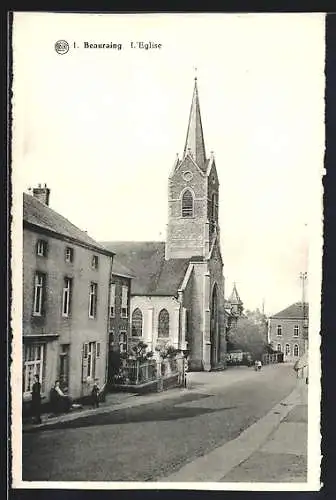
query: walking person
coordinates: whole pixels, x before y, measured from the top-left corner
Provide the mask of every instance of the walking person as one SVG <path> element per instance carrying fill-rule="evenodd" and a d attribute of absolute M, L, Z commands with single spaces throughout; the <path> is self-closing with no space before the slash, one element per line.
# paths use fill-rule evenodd
<path fill-rule="evenodd" d="M 39 376 L 37 373 L 34 377 L 34 382 L 32 388 L 32 410 L 33 416 L 35 420 L 35 423 L 39 424 L 42 423 L 41 416 L 41 385 L 39 381 Z"/>

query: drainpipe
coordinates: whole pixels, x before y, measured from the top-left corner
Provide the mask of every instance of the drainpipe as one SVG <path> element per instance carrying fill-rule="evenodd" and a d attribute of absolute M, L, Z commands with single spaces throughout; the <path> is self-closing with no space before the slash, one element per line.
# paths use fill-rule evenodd
<path fill-rule="evenodd" d="M 111 256 L 110 261 L 110 266 L 108 283 L 108 287 L 107 316 L 107 322 L 106 326 L 107 334 L 107 339 L 106 346 L 107 344 L 106 355 L 105 378 L 105 385 L 107 385 L 108 379 L 109 358 L 109 351 L 110 347 L 109 342 L 109 321 L 110 301 L 110 289 L 112 281 L 112 274 L 113 260 L 114 256 Z"/>

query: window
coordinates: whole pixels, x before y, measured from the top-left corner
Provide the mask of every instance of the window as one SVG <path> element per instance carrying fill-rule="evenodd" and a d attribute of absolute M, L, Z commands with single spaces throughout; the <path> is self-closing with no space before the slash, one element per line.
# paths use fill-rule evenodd
<path fill-rule="evenodd" d="M 193 217 L 193 196 L 190 190 L 186 190 L 183 194 L 182 199 L 182 217 Z"/>
<path fill-rule="evenodd" d="M 294 326 L 294 331 L 293 333 L 294 337 L 298 337 L 299 335 L 299 326 L 297 325 Z"/>
<path fill-rule="evenodd" d="M 133 311 L 132 318 L 132 336 L 137 337 L 141 337 L 142 335 L 142 328 L 143 316 L 141 311 L 138 307 Z"/>
<path fill-rule="evenodd" d="M 37 241 L 36 252 L 38 256 L 43 256 L 44 258 L 47 254 L 47 241 L 41 239 Z"/>
<path fill-rule="evenodd" d="M 67 317 L 69 316 L 70 312 L 71 303 L 72 289 L 72 279 L 67 277 L 64 280 L 63 292 L 62 301 L 62 316 Z"/>
<path fill-rule="evenodd" d="M 109 317 L 111 318 L 115 317 L 115 294 L 116 286 L 115 284 L 111 284 L 110 287 L 110 298 L 109 313 Z"/>
<path fill-rule="evenodd" d="M 87 378 L 96 379 L 97 366 L 100 356 L 100 342 L 91 342 L 83 344 L 83 367 L 82 378 L 84 382 Z"/>
<path fill-rule="evenodd" d="M 37 271 L 35 275 L 34 290 L 33 314 L 33 315 L 37 316 L 41 316 L 43 311 L 43 305 L 45 290 L 45 275 L 42 273 L 38 272 Z"/>
<path fill-rule="evenodd" d="M 93 255 L 92 258 L 91 263 L 91 267 L 94 269 L 98 269 L 98 257 L 97 255 Z"/>
<path fill-rule="evenodd" d="M 294 346 L 293 353 L 295 357 L 298 357 L 299 355 L 299 347 L 296 343 Z"/>
<path fill-rule="evenodd" d="M 169 314 L 167 310 L 166 309 L 162 309 L 159 314 L 158 323 L 158 337 L 169 337 Z"/>
<path fill-rule="evenodd" d="M 290 355 L 291 351 L 290 345 L 288 344 L 286 344 L 285 347 L 285 355 L 288 356 Z"/>
<path fill-rule="evenodd" d="M 278 352 L 282 352 L 282 348 L 281 344 L 278 343 L 277 346 L 277 350 Z"/>
<path fill-rule="evenodd" d="M 282 327 L 283 326 L 279 325 L 277 327 L 277 336 L 282 336 Z"/>
<path fill-rule="evenodd" d="M 122 293 L 121 312 L 121 317 L 126 318 L 127 318 L 128 314 L 128 287 L 124 285 L 122 287 Z"/>
<path fill-rule="evenodd" d="M 97 313 L 97 291 L 98 287 L 97 283 L 92 283 L 90 284 L 89 301 L 89 317 L 91 318 L 95 318 Z"/>
<path fill-rule="evenodd" d="M 69 387 L 69 357 L 70 345 L 68 344 L 62 344 L 60 347 L 59 373 L 59 379 L 62 390 Z"/>
<path fill-rule="evenodd" d="M 72 263 L 74 259 L 74 249 L 71 247 L 66 247 L 65 252 L 65 261 L 69 263 Z"/>
<path fill-rule="evenodd" d="M 123 331 L 120 331 L 119 338 L 119 349 L 121 353 L 124 352 L 126 352 L 127 348 L 127 332 Z"/>
<path fill-rule="evenodd" d="M 216 193 L 214 193 L 212 194 L 211 207 L 211 217 L 212 221 L 216 221 L 217 215 L 217 200 Z"/>
<path fill-rule="evenodd" d="M 43 368 L 44 344 L 29 344 L 24 347 L 24 355 L 23 378 L 23 393 L 30 393 L 34 382 L 34 376 L 39 374 L 39 380 L 42 386 L 43 384 Z"/>

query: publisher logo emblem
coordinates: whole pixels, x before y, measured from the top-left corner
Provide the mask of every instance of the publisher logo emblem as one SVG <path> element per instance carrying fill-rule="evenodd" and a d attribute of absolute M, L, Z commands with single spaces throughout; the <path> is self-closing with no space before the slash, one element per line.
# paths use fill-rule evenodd
<path fill-rule="evenodd" d="M 58 54 L 62 55 L 67 53 L 69 50 L 69 45 L 67 41 L 63 40 L 60 40 L 55 43 L 55 50 Z"/>

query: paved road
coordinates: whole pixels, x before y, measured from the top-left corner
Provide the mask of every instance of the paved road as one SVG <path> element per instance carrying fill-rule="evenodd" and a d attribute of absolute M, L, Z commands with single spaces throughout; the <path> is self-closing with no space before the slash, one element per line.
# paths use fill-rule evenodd
<path fill-rule="evenodd" d="M 248 371 L 245 377 L 240 377 L 239 381 L 231 385 L 225 384 L 225 378 L 230 371 L 211 374 L 197 374 L 198 381 L 206 380 L 209 388 L 208 393 L 198 391 L 197 386 L 179 396 L 141 406 L 119 410 L 109 413 L 84 417 L 71 422 L 60 423 L 49 429 L 23 435 L 23 480 L 84 481 L 155 481 L 169 475 L 194 459 L 235 438 L 244 430 L 266 414 L 277 403 L 289 394 L 296 384 L 295 374 L 291 365 L 265 366 L 259 374 L 248 368 L 239 369 Z M 221 388 L 220 380 L 224 382 Z M 211 383 L 215 378 L 216 384 Z"/>

